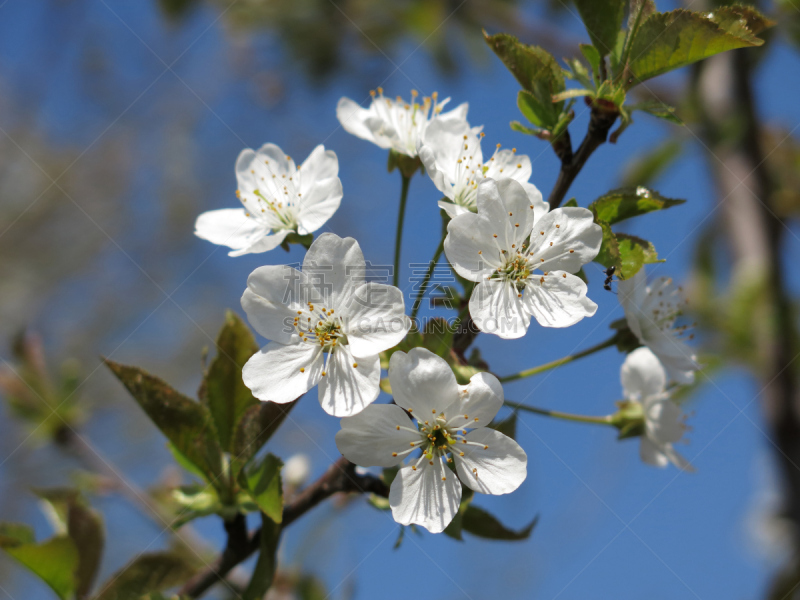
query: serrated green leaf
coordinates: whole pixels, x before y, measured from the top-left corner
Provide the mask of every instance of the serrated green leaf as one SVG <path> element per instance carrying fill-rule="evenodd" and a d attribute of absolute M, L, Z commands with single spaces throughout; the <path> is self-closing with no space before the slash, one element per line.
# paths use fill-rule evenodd
<path fill-rule="evenodd" d="M 683 125 L 683 121 L 675 114 L 675 108 L 656 100 L 651 100 L 628 105 L 626 108 L 631 112 L 638 110 L 679 125 Z"/>
<path fill-rule="evenodd" d="M 185 557 L 173 552 L 159 552 L 141 555 L 111 576 L 101 591 L 93 600 L 139 600 L 143 595 L 164 590 L 182 584 L 194 574 L 195 570 L 194 566 L 189 563 Z"/>
<path fill-rule="evenodd" d="M 104 531 L 102 518 L 98 512 L 91 508 L 76 490 L 62 488 L 33 490 L 42 501 L 43 506 L 57 533 L 67 535 L 73 542 L 78 554 L 78 567 L 75 574 L 76 593 L 78 597 L 85 597 L 92 587 L 102 556 L 104 544 Z"/>
<path fill-rule="evenodd" d="M 617 274 L 620 279 L 629 279 L 641 269 L 644 263 L 644 251 L 643 247 L 635 242 L 632 236 L 627 237 L 623 237 L 623 234 L 616 234 L 617 243 L 620 256 L 620 265 Z"/>
<path fill-rule="evenodd" d="M 722 52 L 739 48 L 758 46 L 764 43 L 747 28 L 747 19 L 732 19 L 732 12 L 719 8 L 708 16 L 682 9 L 664 13 L 656 13 L 647 18 L 638 29 L 630 45 L 629 60 L 627 67 L 626 85 L 630 87 L 636 84 L 669 71 L 674 70 Z"/>
<path fill-rule="evenodd" d="M 541 127 L 550 128 L 556 124 L 564 103 L 553 103 L 551 97 L 565 90 L 564 75 L 555 58 L 540 47 L 522 44 L 514 37 L 503 33 L 490 36 L 484 32 L 486 42 L 503 62 L 515 77 L 525 91 L 530 94 L 526 97 L 526 110 L 522 112 L 533 124 Z M 522 105 L 522 94 L 518 98 L 518 105 Z"/>
<path fill-rule="evenodd" d="M 588 44 L 580 44 L 579 46 L 582 53 L 589 63 L 595 80 L 599 82 L 600 66 L 602 58 L 596 47 Z M 614 42 L 616 39 L 616 32 L 614 36 Z"/>
<path fill-rule="evenodd" d="M 514 530 L 507 527 L 485 510 L 470 504 L 464 512 L 461 525 L 463 530 L 481 538 L 497 540 L 515 541 L 527 539 L 538 521 L 538 517 L 534 518 L 531 523 L 519 530 Z"/>
<path fill-rule="evenodd" d="M 277 562 L 276 556 L 281 530 L 281 526 L 262 513 L 262 524 L 260 536 L 259 556 L 249 584 L 242 596 L 242 600 L 260 600 L 270 588 L 274 579 Z"/>
<path fill-rule="evenodd" d="M 125 366 L 106 359 L 105 363 L 129 391 L 139 405 L 167 438 L 188 460 L 199 468 L 210 482 L 217 482 L 222 475 L 222 454 L 217 435 L 210 413 L 207 407 L 179 393 L 162 380 L 136 367 Z"/>
<path fill-rule="evenodd" d="M 208 406 L 214 421 L 222 450 L 227 452 L 231 451 L 236 426 L 247 408 L 260 403 L 242 381 L 242 368 L 252 355 L 258 351 L 258 347 L 252 334 L 246 324 L 233 312 L 227 311 L 224 324 L 216 341 L 217 355 L 211 364 L 205 377 L 205 393 Z"/>
<path fill-rule="evenodd" d="M 274 523 L 281 523 L 283 511 L 283 492 L 281 474 L 283 463 L 280 459 L 271 454 L 267 454 L 259 464 L 253 466 L 240 474 L 239 479 L 244 489 L 248 491 L 254 502 L 258 505 L 259 509 L 269 517 Z"/>
<path fill-rule="evenodd" d="M 270 402 L 261 402 L 256 406 L 251 406 L 245 411 L 240 419 L 234 434 L 231 456 L 231 468 L 232 476 L 236 477 L 241 469 L 267 442 L 283 422 L 299 399 L 291 403 L 281 404 Z"/>
<path fill-rule="evenodd" d="M 617 35 L 621 28 L 627 2 L 626 0 L 608 0 L 601 2 L 594 0 L 575 0 L 575 5 L 591 39 L 592 43 L 602 56 L 609 54 L 615 46 Z"/>
<path fill-rule="evenodd" d="M 598 221 L 603 221 L 611 225 L 633 217 L 668 208 L 685 203 L 685 200 L 663 197 L 656 191 L 641 186 L 637 187 L 621 188 L 608 192 L 593 202 L 588 208 L 595 214 Z"/>
<path fill-rule="evenodd" d="M 666 261 L 663 259 L 659 259 L 658 254 L 652 242 L 643 239 L 633 235 L 622 233 L 617 233 L 616 236 L 621 249 L 624 242 L 634 244 L 640 247 L 642 251 L 643 259 L 643 264 L 651 264 Z M 626 278 L 630 278 L 629 274 Z"/>
<path fill-rule="evenodd" d="M 595 222 L 600 226 L 603 232 L 603 237 L 600 250 L 594 260 L 607 268 L 614 267 L 620 271 L 622 267 L 619 246 L 615 235 L 607 222 L 595 218 Z"/>
<path fill-rule="evenodd" d="M 0 523 L 0 548 L 37 576 L 45 583 L 63 600 L 71 598 L 75 592 L 77 584 L 76 576 L 79 566 L 79 558 L 78 551 L 72 539 L 65 535 L 58 535 L 38 544 L 35 541 L 33 530 L 28 525 L 13 523 Z"/>

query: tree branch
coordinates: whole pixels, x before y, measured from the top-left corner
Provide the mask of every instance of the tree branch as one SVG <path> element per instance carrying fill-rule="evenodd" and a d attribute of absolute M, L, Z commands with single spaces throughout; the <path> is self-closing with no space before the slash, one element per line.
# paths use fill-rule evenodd
<path fill-rule="evenodd" d="M 591 111 L 590 121 L 587 133 L 577 151 L 573 155 L 571 148 L 567 149 L 564 144 L 553 144 L 554 150 L 561 161 L 561 168 L 555 185 L 548 199 L 551 209 L 559 207 L 567 193 L 572 183 L 592 153 L 607 140 L 609 131 L 614 124 L 618 116 L 616 109 L 612 109 L 601 104 L 602 101 L 594 101 Z M 587 98 L 587 102 L 593 101 Z"/>
<path fill-rule="evenodd" d="M 381 479 L 370 475 L 360 475 L 356 473 L 354 464 L 342 457 L 331 465 L 319 479 L 304 490 L 290 503 L 284 507 L 282 528 L 285 528 L 326 499 L 337 493 L 371 493 L 388 498 L 389 489 Z M 177 595 L 197 598 L 219 581 L 223 580 L 234 567 L 245 560 L 260 547 L 260 528 L 248 537 L 237 536 L 235 543 L 229 529 L 228 544 L 223 552 L 212 565 L 197 574 L 182 587 Z"/>

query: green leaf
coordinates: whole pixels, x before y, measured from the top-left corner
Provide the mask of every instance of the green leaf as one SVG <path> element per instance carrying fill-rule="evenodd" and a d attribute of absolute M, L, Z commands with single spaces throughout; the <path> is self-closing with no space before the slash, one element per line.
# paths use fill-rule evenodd
<path fill-rule="evenodd" d="M 508 528 L 493 516 L 484 510 L 471 504 L 470 504 L 463 514 L 462 521 L 462 529 L 478 537 L 487 539 L 513 541 L 527 539 L 538 521 L 538 517 L 534 518 L 528 525 L 519 530 L 515 530 Z"/>
<path fill-rule="evenodd" d="M 281 526 L 262 513 L 262 526 L 260 536 L 260 549 L 259 556 L 248 586 L 242 596 L 242 600 L 258 600 L 264 597 L 272 584 L 276 569 L 276 554 L 281 532 Z"/>
<path fill-rule="evenodd" d="M 595 218 L 595 222 L 600 226 L 603 232 L 603 237 L 600 249 L 594 260 L 607 268 L 614 267 L 620 272 L 622 268 L 621 259 L 618 243 L 616 237 L 607 222 Z"/>
<path fill-rule="evenodd" d="M 297 402 L 297 400 L 291 403 L 281 404 L 270 402 L 261 402 L 256 406 L 249 407 L 243 414 L 238 424 L 234 435 L 231 456 L 231 466 L 232 476 L 236 476 L 244 465 L 263 447 L 283 422 Z"/>
<path fill-rule="evenodd" d="M 78 551 L 72 539 L 65 535 L 59 535 L 39 544 L 35 544 L 33 530 L 26 525 L 1 523 L 0 528 L 0 548 L 37 576 L 53 590 L 62 600 L 66 600 L 74 595 L 77 585 L 76 576 L 79 566 L 79 558 Z"/>
<path fill-rule="evenodd" d="M 668 198 L 662 196 L 656 191 L 641 186 L 636 187 L 621 188 L 608 192 L 590 204 L 589 208 L 595 214 L 597 221 L 603 221 L 611 225 L 633 217 L 668 208 L 685 203 L 685 200 Z"/>
<path fill-rule="evenodd" d="M 595 0 L 575 0 L 575 5 L 586 28 L 593 45 L 602 57 L 608 54 L 613 50 L 616 43 L 617 35 L 621 28 L 627 2 L 626 0 L 606 0 L 602 2 Z"/>
<path fill-rule="evenodd" d="M 164 590 L 182 584 L 194 574 L 195 570 L 194 566 L 189 563 L 185 557 L 173 552 L 159 552 L 141 555 L 111 576 L 101 591 L 93 600 L 139 600 L 143 595 Z"/>
<path fill-rule="evenodd" d="M 522 44 L 514 37 L 503 33 L 490 36 L 484 32 L 486 42 L 503 62 L 527 93 L 518 95 L 518 104 L 523 113 L 534 125 L 550 128 L 556 124 L 563 107 L 563 103 L 553 103 L 551 97 L 565 90 L 564 75 L 555 58 L 540 47 Z"/>
<path fill-rule="evenodd" d="M 570 89 L 553 96 L 552 99 L 555 102 L 559 102 L 567 99 L 581 97 L 589 95 L 593 95 L 593 91 L 589 89 Z"/>
<path fill-rule="evenodd" d="M 73 542 L 78 553 L 78 568 L 76 572 L 76 593 L 78 597 L 85 597 L 92 587 L 102 556 L 104 544 L 104 531 L 102 519 L 99 513 L 91 508 L 77 491 L 64 488 L 34 490 L 41 499 L 47 515 L 51 520 L 57 533 L 66 534 Z"/>
<path fill-rule="evenodd" d="M 576 199 L 575 198 L 571 198 L 562 206 L 567 207 L 578 207 L 578 204 Z"/>
<path fill-rule="evenodd" d="M 622 234 L 617 234 L 616 236 L 620 258 L 620 265 L 617 274 L 620 279 L 629 279 L 641 269 L 644 263 L 644 251 L 642 246 L 638 244 L 630 237 L 622 237 Z"/>
<path fill-rule="evenodd" d="M 640 25 L 630 45 L 629 59 L 626 78 L 628 87 L 669 71 L 674 70 L 722 52 L 744 47 L 760 46 L 764 42 L 747 28 L 748 19 L 733 19 L 734 11 L 721 8 L 714 11 L 711 18 L 703 14 L 680 9 L 670 12 L 653 14 Z"/>
<path fill-rule="evenodd" d="M 500 421 L 493 421 L 487 426 L 513 439 L 516 439 L 517 413 L 515 412 L 506 418 Z"/>
<path fill-rule="evenodd" d="M 281 523 L 283 511 L 283 498 L 281 474 L 283 463 L 280 459 L 268 453 L 258 465 L 253 465 L 246 473 L 242 472 L 239 477 L 240 483 L 248 492 L 261 511 L 276 523 Z"/>
<path fill-rule="evenodd" d="M 683 121 L 675 114 L 675 108 L 656 100 L 651 100 L 629 105 L 626 107 L 630 111 L 638 110 L 679 125 L 684 125 Z"/>
<path fill-rule="evenodd" d="M 125 386 L 144 411 L 167 438 L 190 462 L 198 467 L 210 482 L 217 482 L 222 474 L 222 454 L 213 422 L 207 407 L 181 394 L 160 379 L 147 373 L 141 369 L 122 365 L 106 359 L 106 364 Z"/>
<path fill-rule="evenodd" d="M 224 325 L 216 340 L 217 355 L 211 364 L 205 378 L 206 401 L 215 423 L 220 445 L 223 451 L 230 452 L 236 427 L 244 412 L 250 407 L 260 403 L 242 381 L 242 366 L 258 351 L 258 347 L 247 325 L 233 312 L 227 311 Z"/>
<path fill-rule="evenodd" d="M 594 46 L 587 44 L 580 44 L 579 46 L 582 53 L 589 63 L 591 67 L 595 80 L 595 81 L 599 81 L 600 66 L 602 58 L 598 50 Z M 616 40 L 616 32 L 613 39 Z"/>
<path fill-rule="evenodd" d="M 623 245 L 630 243 L 630 244 L 639 246 L 641 249 L 644 264 L 650 264 L 662 262 L 665 262 L 665 259 L 659 259 L 658 254 L 652 242 L 643 239 L 633 235 L 622 233 L 617 233 L 616 236 L 621 249 L 622 249 Z"/>
<path fill-rule="evenodd" d="M 527 135 L 531 135 L 546 140 L 550 138 L 550 133 L 547 129 L 537 128 L 531 128 L 523 125 L 518 121 L 510 121 L 510 128 L 514 131 L 516 131 Z"/>
<path fill-rule="evenodd" d="M 176 530 L 194 519 L 223 512 L 225 508 L 221 502 L 218 494 L 212 486 L 192 484 L 172 489 L 171 498 L 178 507 L 178 512 L 169 525 Z"/>

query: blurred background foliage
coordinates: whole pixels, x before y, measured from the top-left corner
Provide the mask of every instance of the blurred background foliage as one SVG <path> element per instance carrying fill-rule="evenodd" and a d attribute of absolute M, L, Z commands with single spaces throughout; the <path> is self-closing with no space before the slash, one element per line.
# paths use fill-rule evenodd
<path fill-rule="evenodd" d="M 532 179 L 546 194 L 558 168 L 546 143 L 509 133 L 517 88 L 485 46 L 480 30 L 509 32 L 560 57 L 575 56 L 585 35 L 571 5 L 558 0 L 536 1 L 490 0 L 156 0 L 134 3 L 106 0 L 8 0 L 0 6 L 0 264 L 0 391 L 5 399 L 0 431 L 0 511 L 4 520 L 34 522 L 38 540 L 50 530 L 31 501 L 30 488 L 67 484 L 80 488 L 103 514 L 107 530 L 103 580 L 145 548 L 172 553 L 181 568 L 195 568 L 187 544 L 211 559 L 222 538 L 218 525 L 193 524 L 178 536 L 160 532 L 159 520 L 172 513 L 167 492 L 184 481 L 159 435 L 100 364 L 99 354 L 143 367 L 190 392 L 200 382 L 202 347 L 212 347 L 226 307 L 236 308 L 246 274 L 258 264 L 301 260 L 302 254 L 232 259 L 191 236 L 194 217 L 203 210 L 233 205 L 233 160 L 240 149 L 273 140 L 298 157 L 323 141 L 339 152 L 347 198 L 350 181 L 355 191 L 332 223 L 337 233 L 356 236 L 378 261 L 390 259 L 379 224 L 393 220 L 396 190 L 383 191 L 382 157 L 333 130 L 335 99 L 344 94 L 362 100 L 369 89 L 390 78 L 393 92 L 403 93 L 417 81 L 435 82 L 440 92 L 485 108 L 470 120 L 496 122 L 492 135 L 542 161 Z M 740 162 L 755 115 L 759 142 L 766 150 L 756 168 L 767 171 L 769 210 L 780 219 L 788 300 L 794 317 L 800 273 L 790 259 L 799 251 L 797 218 L 800 213 L 800 139 L 796 131 L 800 29 L 800 4 L 795 0 L 776 0 L 760 7 L 779 22 L 762 49 L 748 50 L 746 64 L 713 60 L 636 91 L 672 105 L 687 127 L 652 125 L 641 115 L 616 147 L 604 147 L 575 190 L 583 204 L 615 185 L 656 185 L 696 203 L 689 227 L 678 215 L 670 226 L 672 236 L 689 239 L 691 250 L 677 256 L 670 274 L 685 280 L 710 378 L 728 369 L 733 386 L 742 385 L 740 367 L 767 380 L 776 334 L 787 336 L 796 350 L 795 318 L 788 326 L 775 316 L 775 291 L 753 245 L 731 223 L 748 210 L 747 201 L 724 203 L 744 187 L 724 181 L 734 171 L 743 182 L 752 172 Z M 341 535 L 366 535 L 367 525 L 334 523 L 335 512 L 325 512 L 285 551 L 272 595 L 277 598 L 359 597 L 356 581 L 369 590 L 380 584 L 349 577 L 368 556 L 327 556 L 317 548 L 319 537 L 332 547 Z M 774 598 L 791 597 L 797 579 L 788 536 L 780 484 L 745 481 L 738 492 L 744 504 L 763 500 L 760 533 L 776 557 L 756 567 L 729 572 L 729 590 L 746 590 L 738 597 L 764 597 L 776 568 L 790 565 L 774 583 Z M 1 586 L 11 597 L 49 597 L 45 588 L 0 555 Z M 274 440 L 282 456 L 314 452 L 314 474 L 328 465 L 291 422 Z M 532 570 L 552 596 L 580 574 L 550 562 L 552 583 L 541 566 Z M 523 523 L 544 504 L 542 491 L 503 507 L 512 522 Z M 311 400 L 304 414 L 308 436 L 331 436 L 333 424 L 319 417 Z M 614 399 L 618 365 L 613 361 L 598 368 L 598 393 Z M 567 529 L 567 537 L 603 552 L 607 540 L 588 524 L 589 534 Z M 734 76 L 746 69 L 760 105 L 748 108 Z M 537 593 L 521 576 L 503 581 L 511 598 Z M 739 525 L 725 522 L 716 528 L 689 520 L 706 537 Z M 555 502 L 568 502 L 575 489 L 557 479 Z M 697 408 L 712 420 L 716 403 L 702 399 Z M 673 504 L 707 502 L 698 497 L 672 495 Z M 600 589 L 619 579 L 594 573 Z M 347 152 L 364 160 L 355 167 L 344 167 Z M 563 515 L 551 509 L 552 527 L 564 526 Z M 531 358 L 523 355 L 508 370 L 530 366 Z M 679 537 L 669 545 L 693 557 Z M 607 438 L 587 436 L 587 444 L 611 444 Z M 697 432 L 703 443 L 717 438 L 709 430 Z M 548 547 L 524 547 L 540 559 Z M 646 569 L 634 581 L 659 580 Z M 658 493 L 669 476 L 647 484 Z M 622 589 L 619 598 L 639 598 L 637 591 Z M 659 10 L 677 8 L 680 2 L 658 2 Z M 589 272 L 598 294 L 602 276 Z M 600 470 L 605 478 L 619 483 L 619 475 Z M 621 549 L 614 561 L 634 560 Z M 602 410 L 587 401 L 585 413 Z M 458 595 L 460 585 L 442 587 Z"/>

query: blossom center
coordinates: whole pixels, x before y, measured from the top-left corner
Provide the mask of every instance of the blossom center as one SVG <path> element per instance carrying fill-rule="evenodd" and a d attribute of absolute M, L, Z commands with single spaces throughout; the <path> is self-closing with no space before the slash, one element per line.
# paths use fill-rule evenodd
<path fill-rule="evenodd" d="M 341 318 L 334 315 L 334 310 L 308 303 L 306 310 L 298 310 L 294 320 L 294 326 L 295 330 L 304 342 L 317 345 L 326 352 L 333 352 L 337 346 L 347 345 L 347 337 L 343 330 Z"/>

